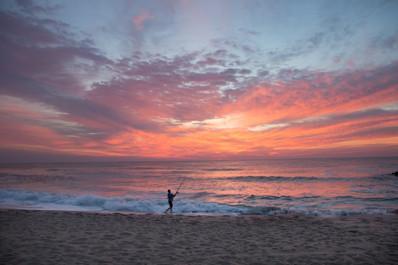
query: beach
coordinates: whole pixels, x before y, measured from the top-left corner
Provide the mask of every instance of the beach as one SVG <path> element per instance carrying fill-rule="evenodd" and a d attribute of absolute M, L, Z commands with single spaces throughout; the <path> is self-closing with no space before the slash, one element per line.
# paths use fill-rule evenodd
<path fill-rule="evenodd" d="M 298 215 L 254 216 L 198 216 L 176 215 L 101 213 L 2 209 L 0 213 L 0 233 L 1 239 L 0 264 L 254 264 L 398 264 L 398 215 L 391 215 L 322 217 Z"/>

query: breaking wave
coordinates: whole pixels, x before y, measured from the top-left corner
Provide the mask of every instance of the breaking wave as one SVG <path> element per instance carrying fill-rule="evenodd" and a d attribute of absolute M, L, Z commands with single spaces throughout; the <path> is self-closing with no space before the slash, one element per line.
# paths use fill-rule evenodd
<path fill-rule="evenodd" d="M 20 190 L 0 190 L 0 205 L 15 205 L 41 208 L 48 209 L 68 209 L 92 211 L 107 211 L 116 212 L 120 211 L 127 212 L 161 213 L 169 206 L 165 200 L 157 199 L 136 199 L 129 197 L 109 197 L 94 195 L 75 195 L 28 191 Z M 245 208 L 212 202 L 206 202 L 190 199 L 179 200 L 178 207 L 175 207 L 175 213 L 196 213 L 233 214 L 239 214 L 245 212 Z"/>
<path fill-rule="evenodd" d="M 231 204 L 212 202 L 202 200 L 207 194 L 199 194 L 199 196 L 192 196 L 189 198 L 180 198 L 175 206 L 175 213 L 184 214 L 205 214 L 228 215 L 263 215 L 286 214 L 298 213 L 308 215 L 332 216 L 341 215 L 374 214 L 387 214 L 393 212 L 393 208 L 368 207 L 343 209 L 330 207 L 330 202 L 354 202 L 358 200 L 371 202 L 388 201 L 395 205 L 398 200 L 398 198 L 357 198 L 349 196 L 344 196 L 332 198 L 324 198 L 316 196 L 299 197 L 281 196 L 249 196 L 240 204 Z M 94 195 L 75 195 L 32 191 L 9 189 L 2 189 L 0 192 L 0 207 L 25 208 L 51 210 L 66 210 L 89 211 L 112 212 L 161 213 L 168 207 L 167 202 L 162 199 L 138 199 L 126 196 L 114 197 L 109 197 Z M 278 203 L 274 205 L 270 202 L 269 206 L 250 204 L 250 201 L 262 201 L 277 201 Z M 304 203 L 307 199 L 311 202 L 308 204 Z M 321 206 L 326 204 L 326 208 Z"/>

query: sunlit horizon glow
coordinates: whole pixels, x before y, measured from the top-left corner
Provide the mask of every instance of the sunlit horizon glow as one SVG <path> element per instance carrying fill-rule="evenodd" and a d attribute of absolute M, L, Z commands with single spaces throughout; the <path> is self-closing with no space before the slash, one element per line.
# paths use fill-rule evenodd
<path fill-rule="evenodd" d="M 9 1 L 0 3 L 0 68 L 0 156 L 2 161 L 8 162 L 98 159 L 238 159 L 265 158 L 398 156 L 398 12 L 398 1 L 192 1 L 188 0 L 150 1 L 85 1 L 81 3 L 66 1 Z"/>

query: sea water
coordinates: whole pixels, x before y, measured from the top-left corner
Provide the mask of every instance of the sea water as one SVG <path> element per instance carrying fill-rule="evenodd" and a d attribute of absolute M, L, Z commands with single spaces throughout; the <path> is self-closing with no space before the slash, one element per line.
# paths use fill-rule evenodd
<path fill-rule="evenodd" d="M 325 216 L 367 214 L 388 214 L 398 211 L 398 177 L 390 173 L 398 171 L 398 158 L 346 158 L 342 159 L 298 159 L 230 161 L 166 161 L 120 162 L 28 164 L 0 164 L 0 207 L 54 210 L 65 210 L 119 212 L 161 213 L 168 207 L 167 198 L 167 189 L 174 191 L 181 185 L 179 193 L 175 198 L 174 212 L 181 214 L 213 214 L 232 215 L 251 214 L 264 215 L 294 213 Z"/>

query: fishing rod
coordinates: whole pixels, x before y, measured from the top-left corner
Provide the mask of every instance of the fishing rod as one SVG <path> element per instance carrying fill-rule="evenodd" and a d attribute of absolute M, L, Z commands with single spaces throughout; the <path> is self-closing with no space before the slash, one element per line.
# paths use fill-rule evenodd
<path fill-rule="evenodd" d="M 183 184 L 185 180 L 185 177 L 180 183 L 180 184 L 177 189 L 176 192 L 177 193 L 179 191 Z"/>

